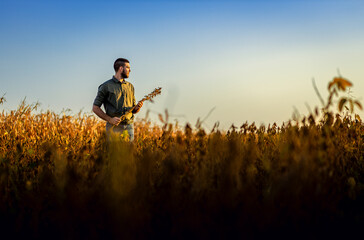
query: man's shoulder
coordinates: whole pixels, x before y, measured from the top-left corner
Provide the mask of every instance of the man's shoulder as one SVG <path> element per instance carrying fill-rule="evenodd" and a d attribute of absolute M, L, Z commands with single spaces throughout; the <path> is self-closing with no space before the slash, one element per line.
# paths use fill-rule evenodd
<path fill-rule="evenodd" d="M 130 82 L 125 80 L 126 84 L 132 87 L 133 88 L 134 88 L 133 84 Z"/>
<path fill-rule="evenodd" d="M 112 78 L 102 83 L 101 85 L 105 85 L 114 84 L 115 83 L 113 79 Z"/>
<path fill-rule="evenodd" d="M 114 79 L 110 79 L 102 83 L 99 87 L 107 87 L 111 85 L 114 85 L 116 83 L 112 80 Z"/>

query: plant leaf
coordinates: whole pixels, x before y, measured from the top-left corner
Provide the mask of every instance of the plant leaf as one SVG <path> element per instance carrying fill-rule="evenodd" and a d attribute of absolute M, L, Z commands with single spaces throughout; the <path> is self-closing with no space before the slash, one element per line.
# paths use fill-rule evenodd
<path fill-rule="evenodd" d="M 168 121 L 169 115 L 168 110 L 166 108 L 165 111 L 166 121 Z"/>
<path fill-rule="evenodd" d="M 363 110 L 363 108 L 360 102 L 358 101 L 353 102 L 362 110 Z"/>
<path fill-rule="evenodd" d="M 338 108 L 340 112 L 342 111 L 343 107 L 347 100 L 346 98 L 341 98 L 339 102 Z"/>
<path fill-rule="evenodd" d="M 341 77 L 335 77 L 333 81 L 333 84 L 336 84 L 339 90 L 345 91 L 346 87 L 351 87 L 352 85 L 352 83 L 346 79 Z"/>
<path fill-rule="evenodd" d="M 159 113 L 158 115 L 159 119 L 162 123 L 165 123 L 165 120 L 164 122 L 162 114 Z"/>
<path fill-rule="evenodd" d="M 328 88 L 329 92 L 332 87 L 333 85 L 334 87 L 335 82 L 333 81 L 331 82 L 329 82 Z"/>
<path fill-rule="evenodd" d="M 355 114 L 355 119 L 360 122 L 361 122 L 361 119 L 359 115 L 357 114 Z"/>
<path fill-rule="evenodd" d="M 352 100 L 353 99 L 349 99 L 350 106 L 351 112 L 352 114 L 354 110 L 354 104 Z"/>

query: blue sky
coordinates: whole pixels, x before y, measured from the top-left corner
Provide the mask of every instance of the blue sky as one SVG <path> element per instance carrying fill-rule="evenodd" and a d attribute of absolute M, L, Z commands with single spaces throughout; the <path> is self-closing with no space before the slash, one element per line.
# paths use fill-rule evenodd
<path fill-rule="evenodd" d="M 354 83 L 353 95 L 363 102 L 364 84 L 363 78 L 364 50 L 364 3 L 360 1 L 65 1 L 16 1 L 0 0 L 0 95 L 6 94 L 7 102 L 0 109 L 13 110 L 25 96 L 30 104 L 39 100 L 42 110 L 50 109 L 60 113 L 63 109 L 71 109 L 74 114 L 80 111 L 90 112 L 99 85 L 113 76 L 112 64 L 117 57 L 124 57 L 130 59 L 132 71 L 129 80 L 135 87 L 138 100 L 158 86 L 163 87 L 163 94 L 157 97 L 154 104 L 146 103 L 138 116 L 144 117 L 147 109 L 151 110 L 151 119 L 157 119 L 156 114 L 168 109 L 173 118 L 182 123 L 186 121 L 195 123 L 198 117 L 203 118 L 214 108 L 204 125 L 210 129 L 218 120 L 221 127 L 227 129 L 231 124 L 240 125 L 246 121 L 266 124 L 276 122 L 280 124 L 291 117 L 295 106 L 301 114 L 307 114 L 306 103 L 312 107 L 320 105 L 311 83 L 313 77 L 322 95 L 327 97 L 326 84 L 339 72 Z"/>

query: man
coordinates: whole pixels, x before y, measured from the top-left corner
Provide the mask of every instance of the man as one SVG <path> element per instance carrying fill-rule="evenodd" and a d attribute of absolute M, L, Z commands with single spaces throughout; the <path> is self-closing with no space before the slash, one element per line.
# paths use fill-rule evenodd
<path fill-rule="evenodd" d="M 130 141 L 133 141 L 134 137 L 134 131 L 133 126 L 134 114 L 128 119 L 126 119 L 122 123 L 120 118 L 126 112 L 135 106 L 135 110 L 131 113 L 135 114 L 139 112 L 143 104 L 143 102 L 136 103 L 134 93 L 134 87 L 131 83 L 124 80 L 129 77 L 130 71 L 130 63 L 127 59 L 119 58 L 114 63 L 115 75 L 109 80 L 100 85 L 98 89 L 98 92 L 93 104 L 93 111 L 97 116 L 106 121 L 106 132 L 112 131 L 118 133 L 128 132 Z M 100 108 L 103 103 L 106 113 Z"/>

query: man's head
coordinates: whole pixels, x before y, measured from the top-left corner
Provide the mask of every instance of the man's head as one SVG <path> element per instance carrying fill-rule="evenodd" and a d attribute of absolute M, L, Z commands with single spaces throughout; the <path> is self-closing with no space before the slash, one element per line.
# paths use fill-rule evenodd
<path fill-rule="evenodd" d="M 127 78 L 129 77 L 130 69 L 130 64 L 129 60 L 128 60 L 124 58 L 118 58 L 114 63 L 114 69 L 116 74 L 120 73 L 120 76 L 123 78 Z"/>

